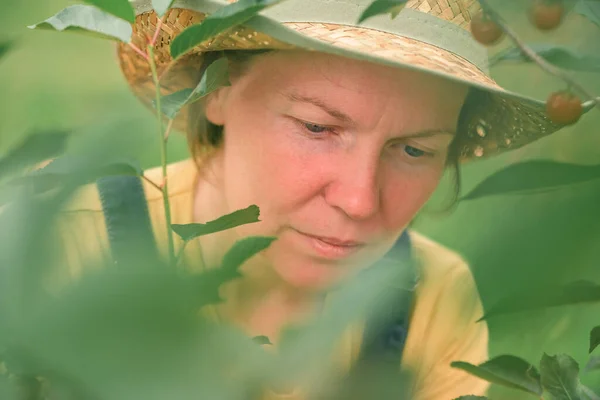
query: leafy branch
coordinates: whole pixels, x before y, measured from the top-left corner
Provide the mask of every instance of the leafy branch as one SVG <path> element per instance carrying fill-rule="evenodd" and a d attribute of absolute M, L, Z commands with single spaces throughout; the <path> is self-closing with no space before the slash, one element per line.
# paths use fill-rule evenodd
<path fill-rule="evenodd" d="M 489 4 L 487 0 L 479 0 L 480 3 L 486 15 L 492 19 L 500 28 L 514 43 L 520 51 L 543 70 L 548 73 L 566 82 L 570 87 L 575 89 L 588 98 L 584 105 L 585 109 L 592 104 L 600 108 L 600 97 L 592 93 L 566 73 L 548 62 L 522 40 L 521 40 L 517 34 Z"/>

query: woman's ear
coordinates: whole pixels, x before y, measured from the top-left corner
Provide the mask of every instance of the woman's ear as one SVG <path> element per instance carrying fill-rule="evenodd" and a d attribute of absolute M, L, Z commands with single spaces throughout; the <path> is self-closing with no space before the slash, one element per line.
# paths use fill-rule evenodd
<path fill-rule="evenodd" d="M 205 100 L 205 111 L 206 119 L 210 122 L 215 125 L 221 126 L 225 124 L 225 103 L 229 92 L 230 86 L 223 86 L 208 95 Z"/>

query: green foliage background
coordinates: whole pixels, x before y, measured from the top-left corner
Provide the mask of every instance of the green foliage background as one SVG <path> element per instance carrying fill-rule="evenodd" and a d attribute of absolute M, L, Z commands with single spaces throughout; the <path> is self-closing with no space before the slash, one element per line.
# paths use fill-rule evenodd
<path fill-rule="evenodd" d="M 114 155 L 135 153 L 144 168 L 159 165 L 159 153 L 155 130 L 155 120 L 128 90 L 118 68 L 114 44 L 84 36 L 27 30 L 26 26 L 42 20 L 74 2 L 65 0 L 49 0 L 34 2 L 3 0 L 0 6 L 0 38 L 15 39 L 15 45 L 10 55 L 0 61 L 0 155 L 22 136 L 37 130 L 56 128 L 75 128 L 80 136 L 73 143 L 71 151 L 76 152 L 91 135 L 110 135 L 114 143 Z M 416 229 L 461 252 L 471 264 L 485 307 L 489 307 L 502 297 L 516 290 L 535 291 L 537 285 L 571 281 L 582 277 L 600 283 L 600 212 L 600 183 L 596 182 L 536 195 L 500 196 L 461 203 L 450 213 L 435 213 L 450 194 L 450 180 L 446 180 L 427 209 L 415 222 Z M 578 361 L 582 370 L 587 361 L 588 337 L 591 328 L 600 324 L 600 305 L 583 305 L 498 317 L 489 321 L 491 331 L 490 356 L 511 353 L 537 364 L 543 354 L 569 353 Z M 600 164 L 600 112 L 593 110 L 577 125 L 522 149 L 490 160 L 473 162 L 463 167 L 463 194 L 491 173 L 511 163 L 529 159 L 544 159 L 583 164 Z M 560 29 L 550 34 L 538 32 L 529 25 L 523 7 L 504 7 L 504 0 L 495 0 L 498 9 L 528 42 L 550 42 L 568 46 L 588 54 L 600 55 L 600 28 L 573 14 Z M 531 65 L 502 65 L 494 68 L 493 76 L 501 85 L 543 99 L 552 91 L 565 87 L 562 83 Z M 187 156 L 185 140 L 180 136 L 169 141 L 169 159 L 174 162 Z M 600 80 L 597 74 L 577 73 L 578 79 L 600 96 Z M 491 399 L 518 399 L 530 396 L 494 387 L 490 393 Z M 600 373 L 582 374 L 582 380 L 596 390 L 600 388 Z M 506 40 L 497 49 L 508 45 Z"/>

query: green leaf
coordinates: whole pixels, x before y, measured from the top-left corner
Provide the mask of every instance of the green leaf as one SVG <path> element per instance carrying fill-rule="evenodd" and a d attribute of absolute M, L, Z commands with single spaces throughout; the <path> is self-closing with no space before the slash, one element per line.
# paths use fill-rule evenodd
<path fill-rule="evenodd" d="M 239 240 L 238 240 L 226 254 L 223 258 L 221 268 L 227 271 L 238 271 L 239 267 L 246 261 L 253 256 L 269 247 L 276 238 L 272 237 L 253 236 Z"/>
<path fill-rule="evenodd" d="M 451 367 L 461 369 L 472 375 L 476 376 L 489 382 L 524 391 L 541 397 L 542 391 L 539 373 L 535 367 L 522 359 L 511 355 L 500 355 L 477 366 L 466 362 L 456 361 L 451 363 Z"/>
<path fill-rule="evenodd" d="M 236 211 L 204 224 L 199 223 L 183 224 L 173 224 L 172 228 L 175 233 L 180 236 L 182 240 L 187 241 L 191 240 L 197 237 L 226 230 L 240 225 L 259 222 L 259 217 L 260 211 L 257 205 L 252 205 L 247 208 Z"/>
<path fill-rule="evenodd" d="M 600 370 L 600 356 L 591 356 L 586 365 L 584 370 L 586 373 L 592 371 L 596 370 Z"/>
<path fill-rule="evenodd" d="M 377 15 L 390 13 L 393 20 L 400 12 L 403 8 L 407 2 L 407 0 L 375 0 L 366 8 L 358 19 L 357 24 L 359 24 L 363 22 L 367 19 Z"/>
<path fill-rule="evenodd" d="M 461 200 L 470 200 L 489 196 L 502 194 L 533 193 L 551 190 L 566 186 L 587 182 L 600 179 L 600 165 L 593 165 L 589 166 L 572 164 L 541 160 L 535 160 L 511 165 L 493 174 L 475 187 L 471 192 L 464 196 Z"/>
<path fill-rule="evenodd" d="M 3 58 L 10 50 L 13 47 L 14 43 L 15 42 L 9 41 L 2 41 L 4 42 L 0 42 L 0 58 Z"/>
<path fill-rule="evenodd" d="M 131 23 L 135 23 L 135 14 L 129 0 L 84 0 L 84 1 L 93 5 L 100 9 L 117 17 L 125 20 Z"/>
<path fill-rule="evenodd" d="M 595 326 L 590 333 L 590 342 L 589 353 L 592 353 L 595 349 L 597 347 L 600 345 L 600 326 Z"/>
<path fill-rule="evenodd" d="M 69 155 L 58 158 L 53 161 L 43 168 L 39 169 L 20 179 L 17 182 L 32 184 L 37 192 L 42 192 L 52 188 L 62 183 L 68 178 L 72 182 L 76 182 L 81 185 L 94 182 L 99 178 L 107 176 L 127 175 L 130 176 L 143 176 L 143 170 L 137 161 L 128 159 L 124 159 L 106 160 L 102 163 L 90 162 L 83 157 Z"/>
<path fill-rule="evenodd" d="M 30 166 L 53 158 L 61 154 L 66 148 L 67 141 L 70 136 L 69 132 L 57 131 L 56 132 L 38 133 L 30 135 L 18 144 L 10 152 L 0 159 L 0 178 L 7 175 Z"/>
<path fill-rule="evenodd" d="M 576 361 L 568 355 L 562 354 L 555 356 L 549 356 L 544 353 L 540 365 L 541 380 L 543 388 L 547 391 L 547 400 L 580 400 L 580 384 L 578 376 L 579 372 L 579 367 Z"/>
<path fill-rule="evenodd" d="M 580 280 L 563 285 L 545 287 L 543 291 L 537 290 L 533 291 L 529 290 L 525 293 L 518 293 L 507 296 L 496 303 L 479 321 L 488 319 L 494 316 L 518 312 L 561 306 L 600 301 L 600 286 L 592 282 Z"/>
<path fill-rule="evenodd" d="M 590 21 L 600 27 L 600 2 L 596 1 L 588 0 L 579 0 L 576 5 L 574 11 L 585 17 Z"/>
<path fill-rule="evenodd" d="M 168 10 L 171 6 L 174 1 L 175 0 L 152 0 L 152 6 L 159 17 L 162 17 Z"/>
<path fill-rule="evenodd" d="M 582 399 L 589 400 L 600 400 L 600 397 L 593 391 L 591 389 L 580 383 L 579 386 Z"/>
<path fill-rule="evenodd" d="M 221 8 L 209 16 L 199 24 L 191 26 L 179 34 L 173 41 L 171 45 L 171 55 L 175 59 L 210 38 L 228 29 L 243 23 L 250 19 L 264 9 L 278 3 L 283 0 L 240 0 Z"/>
<path fill-rule="evenodd" d="M 226 58 L 219 58 L 213 62 L 208 66 L 196 88 L 192 89 L 185 89 L 161 98 L 161 112 L 173 120 L 183 107 L 188 104 L 196 101 L 214 91 L 220 87 L 230 85 L 228 71 L 228 63 Z M 153 105 L 156 107 L 154 100 Z"/>
<path fill-rule="evenodd" d="M 269 339 L 268 337 L 263 335 L 264 336 L 257 336 L 253 338 L 253 340 L 256 344 L 263 345 L 272 345 L 272 343 Z"/>
<path fill-rule="evenodd" d="M 467 395 L 465 396 L 461 396 L 453 400 L 487 400 L 488 398 L 484 396 Z"/>
<path fill-rule="evenodd" d="M 86 5 L 74 5 L 64 9 L 57 14 L 38 24 L 29 26 L 30 29 L 38 29 L 73 32 L 86 34 L 106 39 L 117 40 L 127 43 L 130 42 L 132 34 L 132 25 L 125 21 L 101 10 L 95 7 Z"/>
<path fill-rule="evenodd" d="M 580 54 L 567 47 L 544 43 L 528 44 L 536 53 L 550 63 L 560 68 L 579 71 L 590 72 L 595 72 L 600 71 L 600 57 L 587 54 Z M 490 64 L 493 65 L 506 61 L 533 62 L 530 58 L 526 56 L 516 47 L 511 47 L 497 54 L 490 60 Z"/>

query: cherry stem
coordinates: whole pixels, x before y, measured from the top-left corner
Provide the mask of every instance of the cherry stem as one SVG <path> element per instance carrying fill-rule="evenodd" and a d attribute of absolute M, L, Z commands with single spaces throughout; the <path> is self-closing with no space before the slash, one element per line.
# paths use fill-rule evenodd
<path fill-rule="evenodd" d="M 150 46 L 155 47 L 156 42 L 160 33 L 163 23 L 163 18 L 159 19 L 158 23 L 157 24 L 156 30 L 150 42 Z"/>
<path fill-rule="evenodd" d="M 141 56 L 147 61 L 149 61 L 149 56 L 135 45 L 132 43 L 128 43 L 129 46 L 137 53 Z"/>
<path fill-rule="evenodd" d="M 506 23 L 498 13 L 491 8 L 487 0 L 479 0 L 480 3 L 485 13 L 494 19 L 497 24 L 522 52 L 525 55 L 538 65 L 542 70 L 563 80 L 571 87 L 575 89 L 589 99 L 583 104 L 584 108 L 594 105 L 600 109 L 600 98 L 587 90 L 587 89 L 576 81 L 569 75 L 553 65 L 549 63 L 521 40 L 513 29 L 509 26 Z"/>

